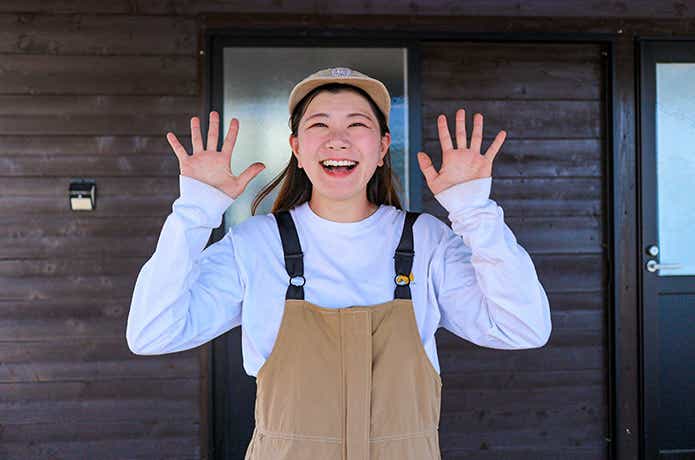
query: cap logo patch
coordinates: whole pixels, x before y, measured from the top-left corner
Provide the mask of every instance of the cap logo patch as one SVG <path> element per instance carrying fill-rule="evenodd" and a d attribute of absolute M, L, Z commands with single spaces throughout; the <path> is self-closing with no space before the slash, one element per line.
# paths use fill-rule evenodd
<path fill-rule="evenodd" d="M 346 77 L 351 75 L 353 71 L 349 68 L 342 67 L 338 67 L 336 68 L 332 68 L 331 71 L 331 76 L 336 77 Z"/>

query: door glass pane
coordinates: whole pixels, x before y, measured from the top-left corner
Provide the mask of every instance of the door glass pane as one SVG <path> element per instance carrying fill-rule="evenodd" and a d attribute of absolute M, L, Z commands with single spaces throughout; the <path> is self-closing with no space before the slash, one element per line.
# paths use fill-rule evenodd
<path fill-rule="evenodd" d="M 685 275 L 695 275 L 695 63 L 656 63 L 656 116 L 658 244 L 660 251 L 657 259 L 660 264 L 679 263 L 681 268 L 662 269 L 656 272 L 662 276 Z"/>
<path fill-rule="evenodd" d="M 232 159 L 232 171 L 237 174 L 256 161 L 262 161 L 267 167 L 252 180 L 246 190 L 230 207 L 224 215 L 225 229 L 247 218 L 250 214 L 251 203 L 258 192 L 285 168 L 292 155 L 288 140 L 290 133 L 287 103 L 292 87 L 304 77 L 321 69 L 332 67 L 350 67 L 380 80 L 387 86 L 392 98 L 392 104 L 389 126 L 392 138 L 390 153 L 393 167 L 403 189 L 399 197 L 403 206 L 408 208 L 408 163 L 405 156 L 408 151 L 407 60 L 407 48 L 365 48 L 273 47 L 228 47 L 224 49 L 223 124 L 225 135 L 232 117 L 239 119 L 240 128 Z M 256 214 L 269 213 L 280 188 L 278 185 L 264 200 L 258 208 Z"/>

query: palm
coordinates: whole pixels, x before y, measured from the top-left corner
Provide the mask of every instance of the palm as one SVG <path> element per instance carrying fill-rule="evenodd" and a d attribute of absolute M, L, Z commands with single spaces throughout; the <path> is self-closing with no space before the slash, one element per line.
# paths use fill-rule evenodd
<path fill-rule="evenodd" d="M 231 197 L 236 198 L 243 192 L 250 181 L 266 167 L 262 162 L 256 162 L 249 166 L 238 176 L 233 175 L 230 169 L 232 152 L 237 138 L 239 123 L 234 117 L 231 121 L 230 127 L 220 151 L 216 150 L 219 132 L 219 114 L 213 110 L 210 114 L 210 123 L 207 140 L 207 149 L 203 148 L 202 138 L 199 119 L 195 117 L 191 118 L 191 137 L 193 149 L 193 154 L 189 155 L 173 133 L 168 133 L 167 138 L 179 161 L 181 175 L 194 178 L 219 189 Z"/>
<path fill-rule="evenodd" d="M 429 156 L 424 152 L 418 152 L 418 162 L 428 186 L 434 195 L 454 185 L 472 180 L 491 176 L 493 161 L 506 137 L 506 131 L 500 131 L 484 155 L 480 155 L 482 137 L 483 116 L 477 113 L 474 117 L 474 126 L 469 148 L 467 145 L 467 139 L 465 121 L 465 111 L 461 109 L 456 112 L 456 148 L 454 148 L 447 124 L 446 116 L 442 115 L 438 116 L 438 131 L 442 154 L 442 165 L 440 170 L 436 171 Z"/>

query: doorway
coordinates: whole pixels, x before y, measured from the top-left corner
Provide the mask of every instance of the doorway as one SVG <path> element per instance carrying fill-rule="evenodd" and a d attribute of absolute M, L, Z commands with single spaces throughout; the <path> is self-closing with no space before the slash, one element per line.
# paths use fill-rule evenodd
<path fill-rule="evenodd" d="M 695 183 L 695 83 L 695 44 L 691 41 L 674 42 L 644 42 L 641 49 L 640 122 L 641 129 L 640 238 L 642 302 L 641 307 L 642 341 L 642 380 L 644 459 L 682 459 L 695 457 L 695 367 L 695 343 L 693 332 L 695 325 Z"/>

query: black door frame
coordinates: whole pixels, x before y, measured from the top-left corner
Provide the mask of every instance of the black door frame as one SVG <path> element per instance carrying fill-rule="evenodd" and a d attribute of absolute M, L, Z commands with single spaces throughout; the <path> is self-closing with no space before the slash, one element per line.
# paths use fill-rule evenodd
<path fill-rule="evenodd" d="M 207 132 L 207 114 L 222 107 L 221 100 L 214 100 L 221 95 L 221 51 L 223 46 L 284 46 L 342 46 L 373 47 L 396 46 L 409 48 L 409 65 L 414 65 L 413 80 L 409 81 L 411 150 L 420 147 L 421 117 L 411 109 L 420 107 L 419 92 L 411 96 L 410 91 L 419 89 L 419 43 L 437 41 L 582 43 L 602 45 L 604 85 L 604 158 L 606 218 L 603 230 L 607 236 L 607 301 L 608 361 L 607 366 L 608 398 L 608 413 L 607 454 L 610 459 L 631 458 L 633 439 L 639 435 L 639 421 L 634 416 L 634 405 L 638 403 L 637 393 L 629 363 L 635 360 L 638 350 L 631 347 L 633 339 L 621 336 L 620 318 L 633 308 L 620 303 L 622 299 L 631 299 L 637 289 L 633 266 L 615 265 L 615 261 L 630 260 L 636 250 L 632 244 L 636 211 L 623 203 L 633 201 L 628 196 L 634 193 L 635 169 L 634 146 L 621 145 L 613 139 L 634 139 L 635 126 L 623 123 L 630 118 L 624 112 L 631 104 L 620 98 L 635 88 L 627 88 L 630 78 L 619 78 L 616 59 L 621 31 L 616 34 L 594 33 L 569 33 L 565 34 L 536 32 L 481 33 L 426 31 L 411 32 L 292 28 L 275 29 L 255 28 L 211 28 L 203 31 L 201 53 L 202 78 L 201 129 Z M 214 400 L 225 402 L 229 391 L 242 391 L 256 398 L 247 385 L 229 381 L 228 375 L 221 375 L 216 363 L 226 362 L 243 370 L 241 356 L 229 356 L 227 342 L 241 350 L 239 327 L 214 340 L 207 357 L 208 379 L 208 406 L 209 459 L 222 459 L 225 448 L 219 427 L 236 421 L 214 404 Z M 420 170 L 413 155 L 410 163 L 411 209 L 421 209 L 414 186 L 421 186 L 421 178 L 412 172 Z M 208 245 L 224 237 L 224 223 L 212 232 Z M 627 168 L 613 168 L 626 160 L 634 162 Z M 243 413 L 235 413 L 235 417 L 254 415 L 247 407 Z M 619 392 L 622 396 L 620 401 L 615 397 Z"/>
<path fill-rule="evenodd" d="M 693 291 L 691 286 L 688 290 L 689 277 L 675 277 L 669 278 L 667 287 L 662 286 L 657 288 L 657 280 L 652 276 L 645 276 L 645 263 L 653 258 L 646 253 L 646 246 L 656 243 L 656 223 L 657 197 L 656 193 L 641 193 L 643 188 L 656 191 L 656 151 L 655 147 L 656 135 L 656 78 L 655 65 L 656 61 L 667 62 L 695 62 L 695 52 L 692 48 L 692 41 L 655 39 L 643 39 L 640 43 L 639 116 L 640 125 L 639 145 L 639 168 L 642 185 L 639 189 L 639 238 L 641 302 L 639 307 L 641 328 L 640 340 L 641 350 L 641 383 L 642 407 L 641 411 L 644 459 L 658 458 L 659 446 L 656 437 L 658 430 L 657 410 L 659 399 L 659 381 L 658 377 L 659 355 L 654 345 L 658 343 L 657 325 L 659 325 L 657 292 L 684 292 Z M 641 225 L 645 222 L 653 222 L 655 225 Z"/>

